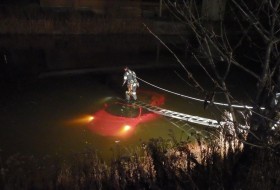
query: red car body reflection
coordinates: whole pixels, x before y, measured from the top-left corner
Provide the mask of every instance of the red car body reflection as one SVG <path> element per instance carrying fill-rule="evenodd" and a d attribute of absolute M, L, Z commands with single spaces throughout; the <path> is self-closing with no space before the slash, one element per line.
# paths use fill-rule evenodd
<path fill-rule="evenodd" d="M 124 101 L 116 99 L 114 99 L 107 103 L 106 103 L 102 109 L 93 114 L 93 119 L 89 125 L 89 129 L 98 134 L 104 136 L 112 136 L 125 137 L 131 135 L 135 130 L 138 124 L 143 122 L 147 122 L 152 120 L 158 117 L 158 115 L 154 113 L 150 112 L 143 108 L 132 104 L 128 104 Z M 164 104 L 165 98 L 161 95 L 153 92 L 147 91 L 138 91 L 138 99 L 143 101 L 151 105 L 158 106 Z"/>

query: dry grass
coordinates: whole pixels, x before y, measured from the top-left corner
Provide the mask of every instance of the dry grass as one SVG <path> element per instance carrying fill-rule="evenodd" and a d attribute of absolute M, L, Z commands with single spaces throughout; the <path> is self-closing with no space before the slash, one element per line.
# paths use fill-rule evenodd
<path fill-rule="evenodd" d="M 23 157 L 19 155 L 12 156 L 1 163 L 1 169 L 0 188 L 3 189 L 253 189 L 277 189 L 280 184 L 280 159 L 275 154 L 268 150 L 258 150 L 250 162 L 242 161 L 243 149 L 237 146 L 233 147 L 223 145 L 228 143 L 232 143 L 230 138 L 224 138 L 227 136 L 219 136 L 224 139 L 205 139 L 198 135 L 194 143 L 174 141 L 175 140 L 153 139 L 135 150 L 131 150 L 128 155 L 119 154 L 110 164 L 103 162 L 94 151 L 89 151 L 85 153 L 74 155 L 72 159 L 68 161 L 53 162 L 47 157 L 39 161 L 32 157 Z M 225 134 L 222 130 L 220 134 Z"/>

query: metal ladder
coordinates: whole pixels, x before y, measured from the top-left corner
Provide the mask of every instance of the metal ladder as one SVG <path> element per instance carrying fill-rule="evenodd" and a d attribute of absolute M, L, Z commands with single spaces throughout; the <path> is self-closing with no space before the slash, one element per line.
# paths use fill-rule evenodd
<path fill-rule="evenodd" d="M 135 105 L 140 106 L 147 110 L 157 114 L 172 118 L 178 119 L 182 121 L 186 121 L 187 122 L 196 124 L 201 125 L 217 128 L 221 127 L 220 126 L 219 122 L 216 120 L 211 119 L 207 118 L 200 117 L 182 113 L 169 110 L 161 108 L 157 106 L 153 106 L 143 102 L 139 101 L 135 101 L 131 104 Z"/>

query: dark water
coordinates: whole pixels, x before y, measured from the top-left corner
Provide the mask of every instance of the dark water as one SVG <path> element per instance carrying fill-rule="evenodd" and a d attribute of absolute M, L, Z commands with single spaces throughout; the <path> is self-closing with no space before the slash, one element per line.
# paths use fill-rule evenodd
<path fill-rule="evenodd" d="M 135 132 L 131 137 L 122 140 L 117 137 L 105 137 L 92 133 L 86 126 L 85 117 L 100 109 L 107 97 L 123 97 L 125 89 L 121 87 L 122 81 L 122 66 L 128 65 L 134 68 L 139 77 L 163 88 L 187 95 L 203 98 L 202 94 L 197 94 L 195 90 L 182 81 L 174 71 L 184 73 L 180 67 L 176 67 L 176 61 L 168 54 L 158 53 L 158 44 L 148 37 L 109 37 L 103 36 L 99 37 L 73 36 L 68 38 L 39 36 L 32 37 L 28 36 L 3 36 L 1 43 L 1 76 L 0 143 L 1 155 L 6 156 L 18 153 L 30 155 L 49 155 L 66 156 L 90 149 L 97 149 L 99 154 L 106 159 L 112 157 L 116 148 L 120 146 L 130 150 L 152 138 L 170 138 L 170 134 L 178 139 L 186 139 L 189 135 L 170 123 L 166 118 L 161 117 L 151 122 L 140 124 Z M 188 100 L 171 94 L 140 82 L 140 88 L 153 91 L 162 94 L 167 99 L 163 107 L 176 111 L 215 119 L 219 119 L 220 111 L 210 108 L 204 111 L 202 103 Z M 243 80 L 241 76 L 231 86 L 235 91 L 237 97 L 246 99 L 247 92 L 241 90 L 239 81 Z M 69 70 L 73 71 L 67 74 L 62 72 L 51 75 L 42 75 L 52 71 Z M 198 80 L 207 85 L 208 81 L 196 70 Z M 95 72 L 84 73 L 74 72 L 78 69 L 88 69 Z M 248 88 L 244 83 L 241 88 Z"/>

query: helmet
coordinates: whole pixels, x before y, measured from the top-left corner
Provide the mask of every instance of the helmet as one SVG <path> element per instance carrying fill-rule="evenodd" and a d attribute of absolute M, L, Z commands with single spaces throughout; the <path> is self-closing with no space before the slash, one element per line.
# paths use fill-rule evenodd
<path fill-rule="evenodd" d="M 129 69 L 126 65 L 124 68 L 125 72 L 126 71 Z"/>

